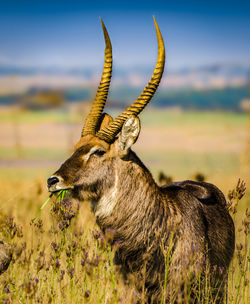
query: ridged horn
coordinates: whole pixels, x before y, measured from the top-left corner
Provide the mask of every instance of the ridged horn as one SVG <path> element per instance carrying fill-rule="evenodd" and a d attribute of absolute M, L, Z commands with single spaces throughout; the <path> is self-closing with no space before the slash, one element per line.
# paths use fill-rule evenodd
<path fill-rule="evenodd" d="M 96 96 L 91 109 L 86 119 L 82 130 L 81 137 L 82 137 L 88 134 L 96 134 L 96 126 L 98 125 L 98 121 L 102 114 L 106 101 L 109 89 L 112 73 L 112 47 L 110 39 L 106 28 L 101 18 L 100 18 L 103 30 L 105 41 L 105 57 L 103 71 L 100 83 L 97 92 Z"/>
<path fill-rule="evenodd" d="M 96 136 L 110 143 L 114 140 L 115 137 L 120 131 L 124 122 L 128 119 L 128 117 L 132 115 L 137 116 L 145 107 L 149 102 L 153 96 L 156 91 L 161 79 L 164 70 L 165 60 L 165 50 L 164 43 L 158 24 L 153 16 L 155 26 L 158 43 L 158 56 L 156 65 L 153 73 L 151 79 L 141 94 L 136 101 L 121 114 L 107 127 L 99 131 Z"/>

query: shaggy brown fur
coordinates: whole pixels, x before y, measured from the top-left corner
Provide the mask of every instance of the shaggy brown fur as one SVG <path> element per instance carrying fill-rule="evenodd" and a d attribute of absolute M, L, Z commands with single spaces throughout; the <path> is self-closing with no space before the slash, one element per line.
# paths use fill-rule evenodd
<path fill-rule="evenodd" d="M 200 287 L 203 291 L 203 281 L 208 278 L 214 293 L 214 303 L 223 303 L 223 291 L 228 269 L 234 250 L 234 224 L 226 208 L 226 202 L 224 196 L 218 188 L 211 184 L 203 182 L 187 181 L 171 183 L 163 187 L 158 186 L 149 171 L 130 148 L 137 138 L 140 130 L 139 122 L 135 123 L 137 118 L 133 118 L 123 129 L 118 139 L 110 145 L 94 137 L 83 138 L 74 153 L 60 168 L 53 176 L 58 182 L 48 182 L 48 188 L 51 192 L 63 189 L 71 189 L 72 196 L 81 201 L 91 200 L 98 224 L 103 231 L 111 230 L 115 233 L 111 244 L 116 247 L 115 262 L 120 266 L 125 278 L 133 273 L 139 291 L 145 290 L 146 298 L 146 303 L 160 303 L 164 295 L 164 303 L 186 303 L 187 281 L 191 287 L 189 303 L 197 303 L 196 292 Z M 196 279 L 201 279 L 199 287 Z M 167 284 L 164 288 L 164 280 Z"/>
<path fill-rule="evenodd" d="M 0 275 L 6 271 L 7 270 L 12 259 L 12 249 L 10 245 L 6 243 L 1 240 L 0 241 Z"/>

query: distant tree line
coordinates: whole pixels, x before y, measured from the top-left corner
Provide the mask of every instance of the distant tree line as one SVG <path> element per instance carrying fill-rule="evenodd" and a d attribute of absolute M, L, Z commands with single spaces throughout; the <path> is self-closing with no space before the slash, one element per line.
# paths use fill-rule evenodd
<path fill-rule="evenodd" d="M 160 89 L 152 104 L 155 107 L 170 107 L 177 106 L 186 109 L 217 110 L 215 109 L 240 111 L 240 103 L 243 99 L 248 98 L 249 92 L 247 85 L 243 86 L 235 87 L 227 87 L 219 89 L 200 89 L 200 90 L 191 88 L 181 89 Z M 20 96 L 14 95 L 4 96 L 0 96 L 0 104 L 11 105 L 11 104 L 25 101 L 28 103 L 39 103 L 39 109 L 43 105 L 48 106 L 48 103 L 60 105 L 63 99 L 66 102 L 81 102 L 89 100 L 93 97 L 91 89 L 86 87 L 82 88 L 75 88 L 65 89 L 59 93 L 56 91 L 46 91 L 38 92 L 31 91 L 24 95 Z M 140 88 L 120 86 L 122 87 L 116 87 L 111 90 L 110 99 L 107 103 L 108 106 L 115 107 L 119 107 L 123 108 L 137 97 L 139 89 Z"/>
<path fill-rule="evenodd" d="M 155 100 L 154 105 L 159 107 L 174 106 L 179 106 L 183 108 L 190 109 L 213 109 L 236 110 L 240 110 L 240 104 L 241 100 L 247 97 L 248 93 L 247 86 L 242 86 L 240 87 L 228 87 L 220 89 L 209 89 L 197 90 L 191 89 L 171 91 L 161 91 Z"/>

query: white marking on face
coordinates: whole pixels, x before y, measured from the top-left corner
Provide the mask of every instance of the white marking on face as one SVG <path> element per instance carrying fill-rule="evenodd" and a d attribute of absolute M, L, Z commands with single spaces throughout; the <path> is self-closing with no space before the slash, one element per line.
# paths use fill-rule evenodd
<path fill-rule="evenodd" d="M 90 151 L 82 158 L 87 162 L 89 158 L 94 152 L 98 150 L 98 147 L 94 146 L 94 147 L 90 149 Z"/>
<path fill-rule="evenodd" d="M 119 180 L 118 179 L 118 175 L 116 171 L 115 174 L 115 181 L 113 187 L 110 188 L 107 193 L 103 195 L 97 204 L 95 215 L 99 217 L 108 217 L 112 212 L 117 203 L 118 185 Z"/>
<path fill-rule="evenodd" d="M 52 175 L 51 178 L 55 177 L 59 179 L 60 180 L 56 183 L 52 185 L 48 188 L 47 186 L 47 189 L 48 191 L 53 192 L 66 189 L 73 189 L 73 186 L 66 185 L 61 177 L 57 175 Z"/>

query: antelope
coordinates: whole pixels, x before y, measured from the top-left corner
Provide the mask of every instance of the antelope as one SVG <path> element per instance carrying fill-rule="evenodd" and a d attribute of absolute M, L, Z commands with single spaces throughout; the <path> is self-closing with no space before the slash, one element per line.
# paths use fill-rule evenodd
<path fill-rule="evenodd" d="M 144 293 L 144 303 L 203 303 L 202 299 L 205 283 L 198 284 L 193 278 L 199 277 L 202 283 L 209 276 L 213 290 L 213 303 L 222 303 L 229 265 L 234 252 L 235 240 L 234 224 L 227 210 L 225 197 L 217 187 L 209 183 L 188 180 L 170 183 L 162 187 L 158 186 L 150 172 L 131 148 L 138 138 L 141 128 L 138 116 L 152 98 L 157 89 L 163 73 L 165 62 L 165 51 L 164 42 L 158 25 L 154 17 L 154 22 L 158 44 L 158 56 L 156 65 L 151 79 L 139 97 L 124 112 L 114 119 L 109 115 L 103 112 L 109 89 L 112 71 L 112 48 L 109 36 L 105 26 L 101 19 L 105 42 L 105 58 L 102 76 L 91 110 L 85 120 L 80 139 L 76 145 L 73 153 L 47 181 L 47 189 L 52 193 L 67 189 L 72 197 L 81 202 L 89 200 L 96 218 L 96 222 L 104 233 L 110 229 L 115 232 L 111 245 L 116 248 L 114 261 L 120 269 L 125 279 L 134 275 L 139 294 Z M 183 300 L 188 291 L 185 284 L 187 278 L 193 285 L 188 300 Z M 199 302 L 196 296 L 199 288 Z"/>

